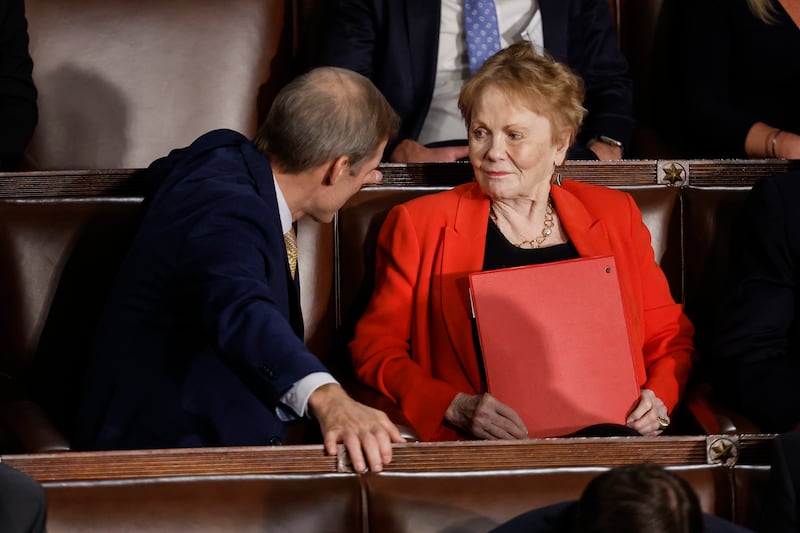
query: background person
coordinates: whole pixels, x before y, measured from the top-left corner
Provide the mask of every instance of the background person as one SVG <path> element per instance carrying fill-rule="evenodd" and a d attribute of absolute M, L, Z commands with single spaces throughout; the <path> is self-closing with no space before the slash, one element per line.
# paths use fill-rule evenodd
<path fill-rule="evenodd" d="M 9 0 L 0 3 L 0 171 L 9 171 L 17 168 L 27 145 L 31 138 L 38 119 L 37 91 L 32 78 L 33 65 L 28 49 L 29 40 L 23 0 Z"/>
<path fill-rule="evenodd" d="M 645 435 L 659 435 L 679 399 L 691 366 L 693 327 L 671 296 L 663 273 L 655 261 L 650 236 L 631 196 L 608 188 L 554 179 L 584 115 L 581 81 L 566 67 L 534 52 L 527 43 L 517 43 L 497 53 L 464 85 L 459 102 L 468 130 L 470 159 L 476 180 L 442 193 L 422 197 L 393 208 L 380 231 L 376 259 L 376 279 L 373 295 L 349 346 L 357 379 L 395 401 L 422 440 L 450 440 L 462 438 L 505 439 L 526 437 L 527 431 L 515 411 L 486 392 L 479 364 L 467 290 L 467 277 L 471 272 L 598 255 L 613 255 L 617 264 L 641 392 L 640 400 L 628 417 L 628 426 Z"/>
<path fill-rule="evenodd" d="M 715 392 L 721 402 L 748 417 L 764 432 L 783 432 L 797 427 L 800 422 L 800 403 L 795 389 L 800 378 L 800 332 L 798 303 L 800 271 L 800 214 L 796 205 L 800 195 L 800 172 L 789 173 L 763 178 L 755 183 L 732 230 L 731 253 L 728 269 L 728 287 L 718 315 L 712 347 L 712 378 Z"/>
<path fill-rule="evenodd" d="M 401 127 L 397 144 L 390 144 L 385 157 L 394 162 L 452 161 L 466 156 L 462 119 L 457 104 L 459 93 L 470 72 L 467 58 L 464 22 L 464 0 L 331 0 L 319 46 L 318 64 L 345 67 L 366 75 L 378 86 L 401 117 Z M 588 116 L 568 157 L 572 159 L 622 159 L 624 147 L 630 147 L 633 125 L 632 82 L 629 76 L 627 63 L 619 49 L 607 0 L 495 0 L 501 46 L 525 40 L 569 66 L 585 81 Z M 456 147 L 438 144 L 461 144 Z"/>
<path fill-rule="evenodd" d="M 119 273 L 98 330 L 80 413 L 78 439 L 83 448 L 96 449 L 263 445 L 281 443 L 286 421 L 309 415 L 319 422 L 327 453 L 336 454 L 338 441 L 345 444 L 357 472 L 368 464 L 375 471 L 391 460 L 391 442 L 402 442 L 399 432 L 383 413 L 353 401 L 303 343 L 303 324 L 297 280 L 287 255 L 286 234 L 292 234 L 293 222 L 305 216 L 328 223 L 342 204 L 365 184 L 382 180 L 377 166 L 388 138 L 396 132 L 398 118 L 378 90 L 363 76 L 343 69 L 321 68 L 295 79 L 279 93 L 253 142 L 230 130 L 217 130 L 151 164 L 145 178 L 154 181 L 144 218 Z"/>
<path fill-rule="evenodd" d="M 776 436 L 772 441 L 770 468 L 768 481 L 763 495 L 759 530 L 763 533 L 795 533 L 800 530 L 800 500 L 798 496 L 800 492 L 800 430 L 794 430 Z"/>
<path fill-rule="evenodd" d="M 800 64 L 800 4 L 795 0 L 703 0 L 692 3 L 686 17 L 688 28 L 685 82 L 684 92 L 688 100 L 684 137 L 689 139 L 688 154 L 693 157 L 713 158 L 740 157 L 800 159 Z"/>
<path fill-rule="evenodd" d="M 697 494 L 685 479 L 659 466 L 651 464 L 640 464 L 610 469 L 591 480 L 578 501 L 569 501 L 529 511 L 493 529 L 491 533 L 697 533 L 704 531 L 710 533 L 744 533 L 751 531 L 721 518 L 702 512 Z"/>

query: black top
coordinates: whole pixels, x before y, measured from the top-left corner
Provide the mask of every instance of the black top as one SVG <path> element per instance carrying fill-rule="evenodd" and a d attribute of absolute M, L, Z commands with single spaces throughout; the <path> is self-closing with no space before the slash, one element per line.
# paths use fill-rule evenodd
<path fill-rule="evenodd" d="M 571 242 L 548 247 L 532 249 L 516 247 L 505 238 L 494 222 L 490 218 L 488 226 L 483 267 L 483 271 L 545 263 L 578 258 L 579 254 Z"/>

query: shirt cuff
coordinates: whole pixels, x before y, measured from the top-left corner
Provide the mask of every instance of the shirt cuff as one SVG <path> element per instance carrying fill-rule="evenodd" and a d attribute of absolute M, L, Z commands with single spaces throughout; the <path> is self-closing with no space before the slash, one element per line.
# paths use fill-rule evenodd
<path fill-rule="evenodd" d="M 276 410 L 276 414 L 280 420 L 286 422 L 301 417 L 308 417 L 308 409 L 307 405 L 310 395 L 318 388 L 324 385 L 338 382 L 332 375 L 326 372 L 314 372 L 297 381 L 281 398 Z"/>

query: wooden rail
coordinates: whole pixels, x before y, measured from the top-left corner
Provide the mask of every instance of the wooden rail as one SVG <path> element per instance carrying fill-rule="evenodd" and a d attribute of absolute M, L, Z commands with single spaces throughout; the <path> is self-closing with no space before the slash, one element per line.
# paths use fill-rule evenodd
<path fill-rule="evenodd" d="M 393 445 L 393 462 L 385 467 L 386 472 L 458 472 L 593 467 L 611 467 L 636 463 L 651 462 L 666 466 L 721 464 L 768 464 L 771 435 L 710 436 L 614 437 L 543 439 L 521 441 L 476 441 L 429 443 L 410 443 Z M 322 445 L 262 447 L 199 448 L 92 452 L 65 452 L 2 456 L 1 460 L 43 482 L 89 481 L 193 476 L 323 474 L 352 472 L 346 453 L 342 446 L 337 457 L 325 455 Z M 733 447 L 725 450 L 727 443 Z"/>
<path fill-rule="evenodd" d="M 561 171 L 563 178 L 602 184 L 610 186 L 660 184 L 712 186 L 746 185 L 763 176 L 800 168 L 800 161 L 765 159 L 742 160 L 650 160 L 594 161 L 568 161 Z M 0 173 L 0 199 L 52 197 L 87 197 L 104 196 L 135 197 L 144 195 L 146 188 L 141 176 L 143 169 L 101 169 L 95 170 L 35 171 L 31 172 Z M 452 186 L 472 179 L 472 166 L 467 162 L 450 163 L 382 164 L 383 186 L 443 185 Z"/>

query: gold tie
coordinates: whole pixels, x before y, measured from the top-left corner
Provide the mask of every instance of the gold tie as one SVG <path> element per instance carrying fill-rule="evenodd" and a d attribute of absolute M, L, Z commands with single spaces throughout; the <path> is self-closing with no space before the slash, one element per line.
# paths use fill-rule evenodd
<path fill-rule="evenodd" d="M 296 275 L 298 254 L 296 233 L 293 227 L 289 231 L 284 234 L 284 239 L 287 252 L 288 261 L 292 278 L 294 279 Z"/>

